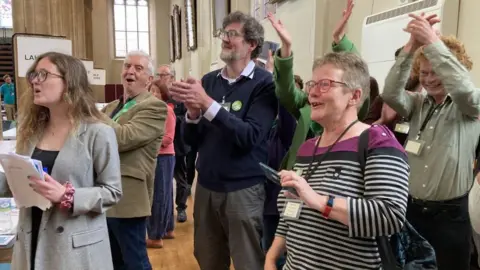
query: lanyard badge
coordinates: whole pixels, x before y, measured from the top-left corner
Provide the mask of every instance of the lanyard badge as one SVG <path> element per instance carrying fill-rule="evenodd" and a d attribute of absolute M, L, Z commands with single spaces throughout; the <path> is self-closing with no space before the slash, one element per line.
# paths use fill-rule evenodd
<path fill-rule="evenodd" d="M 420 156 L 424 147 L 425 143 L 425 141 L 421 140 L 421 134 L 425 129 L 428 123 L 436 112 L 438 111 L 444 106 L 445 102 L 439 105 L 435 105 L 431 106 L 422 124 L 418 133 L 414 140 L 410 139 L 407 142 L 405 146 L 405 150 L 409 153 L 418 156 Z"/>

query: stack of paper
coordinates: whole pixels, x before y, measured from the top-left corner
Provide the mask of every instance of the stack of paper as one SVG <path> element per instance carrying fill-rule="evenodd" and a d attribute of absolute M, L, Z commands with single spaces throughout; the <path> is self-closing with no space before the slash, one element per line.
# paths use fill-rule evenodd
<path fill-rule="evenodd" d="M 5 172 L 5 176 L 18 208 L 35 206 L 45 211 L 48 208 L 52 205 L 50 201 L 33 190 L 33 188 L 29 186 L 30 183 L 29 176 L 38 178 L 43 180 L 43 167 L 41 162 L 26 156 L 23 156 L 13 153 L 7 154 L 0 154 L 0 162 Z"/>

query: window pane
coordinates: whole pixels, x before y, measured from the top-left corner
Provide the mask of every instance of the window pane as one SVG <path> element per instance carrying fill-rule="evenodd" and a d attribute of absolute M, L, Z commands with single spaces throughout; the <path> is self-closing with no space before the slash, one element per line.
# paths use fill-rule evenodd
<path fill-rule="evenodd" d="M 138 49 L 138 33 L 136 32 L 127 32 L 127 51 L 139 50 Z"/>
<path fill-rule="evenodd" d="M 115 2 L 113 3 L 118 4 L 124 4 L 124 0 L 115 0 Z"/>
<path fill-rule="evenodd" d="M 115 26 L 115 30 L 124 31 L 125 31 L 125 7 L 122 5 L 114 5 L 114 14 Z"/>
<path fill-rule="evenodd" d="M 149 34 L 148 32 L 142 33 L 144 32 L 140 32 L 139 35 L 139 49 L 142 50 L 147 53 L 151 53 L 149 51 Z"/>
<path fill-rule="evenodd" d="M 124 50 L 116 50 L 116 56 L 117 58 L 121 58 L 126 57 L 126 51 Z"/>
<path fill-rule="evenodd" d="M 135 0 L 127 0 L 127 5 L 135 5 Z"/>
<path fill-rule="evenodd" d="M 126 52 L 126 33 L 121 31 L 116 31 L 115 34 L 115 44 L 116 56 L 119 57 L 125 56 Z"/>
<path fill-rule="evenodd" d="M 149 19 L 148 21 L 149 16 L 148 11 L 148 7 L 145 7 L 141 6 L 139 7 L 138 8 L 138 31 L 148 31 L 149 29 Z"/>
<path fill-rule="evenodd" d="M 137 4 L 139 6 L 147 6 L 147 1 L 143 0 L 139 0 Z"/>
<path fill-rule="evenodd" d="M 135 6 L 126 6 L 126 18 L 127 30 L 130 31 L 137 31 L 137 7 Z"/>

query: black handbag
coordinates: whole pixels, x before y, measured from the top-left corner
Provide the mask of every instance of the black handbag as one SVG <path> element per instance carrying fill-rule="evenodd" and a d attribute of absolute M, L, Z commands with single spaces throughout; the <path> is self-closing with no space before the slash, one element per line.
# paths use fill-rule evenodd
<path fill-rule="evenodd" d="M 404 225 L 401 231 L 390 236 L 382 236 L 376 237 L 376 241 L 381 259 L 382 269 L 389 270 L 406 269 L 404 270 L 437 269 L 435 251 L 428 241 L 423 238 L 406 219 Z M 359 137 L 358 151 L 359 157 L 359 161 L 361 166 L 362 172 L 364 172 L 368 154 L 369 134 L 369 129 L 366 129 Z"/>

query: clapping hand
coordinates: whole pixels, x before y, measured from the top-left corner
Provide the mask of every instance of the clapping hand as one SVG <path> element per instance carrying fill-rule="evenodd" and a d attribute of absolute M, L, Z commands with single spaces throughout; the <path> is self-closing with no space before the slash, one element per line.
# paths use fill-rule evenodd
<path fill-rule="evenodd" d="M 335 44 L 339 44 L 340 41 L 343 37 L 345 33 L 345 28 L 351 15 L 353 10 L 354 4 L 353 0 L 348 0 L 347 4 L 347 8 L 343 11 L 343 13 L 342 17 L 333 32 L 333 39 L 335 43 Z"/>
<path fill-rule="evenodd" d="M 189 77 L 186 81 L 182 80 L 179 82 L 173 82 L 169 90 L 172 97 L 176 101 L 184 103 L 188 111 L 189 116 L 193 118 L 197 118 L 200 114 L 201 110 L 205 111 L 209 108 L 213 101 L 206 93 L 200 81 L 193 78 Z"/>
<path fill-rule="evenodd" d="M 409 42 L 412 50 L 416 50 L 423 45 L 428 45 L 433 43 L 439 40 L 440 38 L 433 26 L 440 21 L 436 14 L 431 15 L 427 16 L 423 13 L 419 14 L 421 15 L 411 14 L 409 15 L 412 19 L 408 24 L 404 31 L 411 34 Z"/>
<path fill-rule="evenodd" d="M 30 187 L 32 187 L 34 191 L 41 195 L 53 203 L 60 203 L 66 190 L 65 186 L 61 184 L 49 175 L 45 173 L 44 176 L 45 181 L 34 177 L 29 177 L 30 183 Z"/>

